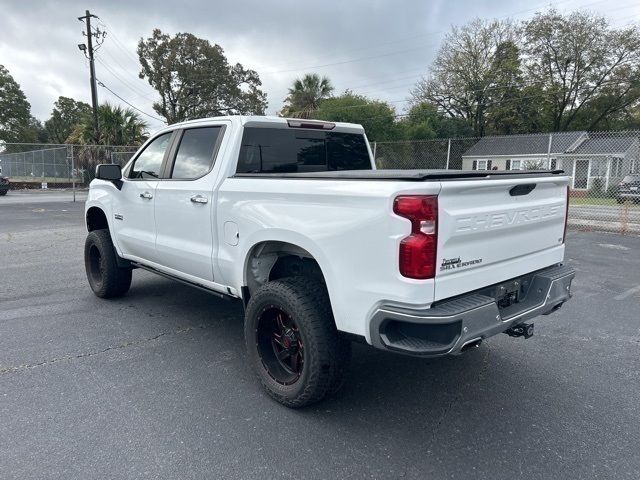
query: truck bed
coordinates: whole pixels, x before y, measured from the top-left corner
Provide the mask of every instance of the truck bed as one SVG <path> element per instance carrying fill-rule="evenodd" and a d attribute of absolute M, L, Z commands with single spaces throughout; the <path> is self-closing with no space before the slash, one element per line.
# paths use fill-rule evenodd
<path fill-rule="evenodd" d="M 267 178 L 290 179 L 311 179 L 318 180 L 322 179 L 337 180 L 370 180 L 411 181 L 417 182 L 434 180 L 441 181 L 467 179 L 479 179 L 486 180 L 506 178 L 546 177 L 563 174 L 563 170 L 532 170 L 528 171 L 514 170 L 501 171 L 495 170 L 488 171 L 466 170 L 449 170 L 439 169 L 429 170 L 413 169 L 409 170 L 395 169 L 384 170 L 349 170 L 337 171 L 303 172 L 261 173 L 235 173 L 234 178 Z"/>

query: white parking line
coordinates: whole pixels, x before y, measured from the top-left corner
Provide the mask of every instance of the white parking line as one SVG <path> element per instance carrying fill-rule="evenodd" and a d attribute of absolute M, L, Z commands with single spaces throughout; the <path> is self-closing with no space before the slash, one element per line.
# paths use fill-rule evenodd
<path fill-rule="evenodd" d="M 630 249 L 629 248 L 621 245 L 613 244 L 596 244 L 599 246 L 605 248 L 617 250 L 621 250 L 625 251 Z"/>
<path fill-rule="evenodd" d="M 640 292 L 640 285 L 638 285 L 634 287 L 627 290 L 613 298 L 616 300 L 621 300 L 625 299 L 630 296 L 634 295 L 636 293 Z"/>

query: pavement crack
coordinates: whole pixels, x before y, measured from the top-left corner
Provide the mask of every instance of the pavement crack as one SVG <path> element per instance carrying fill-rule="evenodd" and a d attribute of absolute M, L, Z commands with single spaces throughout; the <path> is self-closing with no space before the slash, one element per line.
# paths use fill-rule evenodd
<path fill-rule="evenodd" d="M 175 330 L 162 332 L 153 336 L 127 341 L 98 350 L 76 354 L 68 354 L 35 363 L 29 363 L 0 368 L 0 376 L 3 375 L 50 365 L 67 360 L 75 360 L 92 357 L 110 352 L 140 345 L 154 341 L 164 336 L 182 334 L 198 329 L 206 329 L 206 325 L 182 327 Z"/>
<path fill-rule="evenodd" d="M 436 422 L 432 430 L 432 433 L 427 447 L 427 451 L 430 452 L 442 425 L 445 421 L 455 404 L 461 399 L 464 394 L 463 390 L 459 388 L 453 397 L 444 408 L 439 418 Z M 483 381 L 486 373 L 489 367 L 489 362 L 490 348 L 486 343 L 485 352 L 482 361 L 482 365 L 478 373 L 476 381 L 479 383 Z"/>

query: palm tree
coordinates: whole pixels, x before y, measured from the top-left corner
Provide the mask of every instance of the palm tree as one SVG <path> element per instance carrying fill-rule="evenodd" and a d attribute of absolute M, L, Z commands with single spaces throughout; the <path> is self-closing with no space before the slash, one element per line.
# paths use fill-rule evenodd
<path fill-rule="evenodd" d="M 283 116 L 287 116 L 303 118 L 310 118 L 319 105 L 321 101 L 330 97 L 334 89 L 329 78 L 325 76 L 321 77 L 317 74 L 305 74 L 303 78 L 294 80 L 292 87 L 288 91 L 288 95 L 285 101 L 286 103 L 280 114 Z"/>
<path fill-rule="evenodd" d="M 98 107 L 99 138 L 96 142 L 92 115 L 85 118 L 82 123 L 78 124 L 65 143 L 83 145 L 74 149 L 75 167 L 82 182 L 89 181 L 93 178 L 93 173 L 97 164 L 114 162 L 113 154 L 121 150 L 112 146 L 124 146 L 135 147 L 126 149 L 129 153 L 146 140 L 147 136 L 147 125 L 134 110 L 105 103 Z M 120 163 L 119 159 L 116 163 Z"/>
<path fill-rule="evenodd" d="M 147 137 L 147 123 L 141 119 L 138 113 L 131 109 L 104 103 L 98 107 L 99 141 L 98 143 L 102 145 L 140 145 Z M 67 143 L 71 143 L 90 144 L 95 143 L 95 137 L 93 125 L 93 120 L 90 116 L 85 119 L 83 123 L 78 125 L 67 141 Z"/>

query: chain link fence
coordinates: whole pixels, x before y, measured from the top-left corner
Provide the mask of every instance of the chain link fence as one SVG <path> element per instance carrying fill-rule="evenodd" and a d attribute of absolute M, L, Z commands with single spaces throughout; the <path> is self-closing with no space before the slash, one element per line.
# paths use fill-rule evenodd
<path fill-rule="evenodd" d="M 101 163 L 116 163 L 124 166 L 139 147 L 135 146 L 60 145 L 44 144 L 24 144 L 6 143 L 0 145 L 0 167 L 2 175 L 11 178 L 12 188 L 56 188 L 71 187 L 86 188 L 94 177 L 95 166 Z"/>
<path fill-rule="evenodd" d="M 394 142 L 372 142 L 372 148 L 378 169 L 431 169 L 500 170 L 563 169 L 570 177 L 570 195 L 569 224 L 576 228 L 636 233 L 640 233 L 640 131 L 587 132 L 578 131 L 541 134 L 457 138 Z M 0 166 L 3 175 L 11 178 L 12 188 L 75 187 L 86 188 L 93 178 L 96 165 L 100 163 L 116 163 L 124 166 L 137 150 L 137 146 L 58 145 L 44 144 L 0 144 Z"/>
<path fill-rule="evenodd" d="M 564 170 L 570 177 L 570 195 L 569 224 L 576 228 L 620 232 L 640 233 L 640 131 L 621 131 L 595 132 L 578 131 L 558 133 L 442 139 L 396 142 L 374 142 L 372 146 L 378 169 L 415 169 L 511 170 L 554 169 Z"/>

